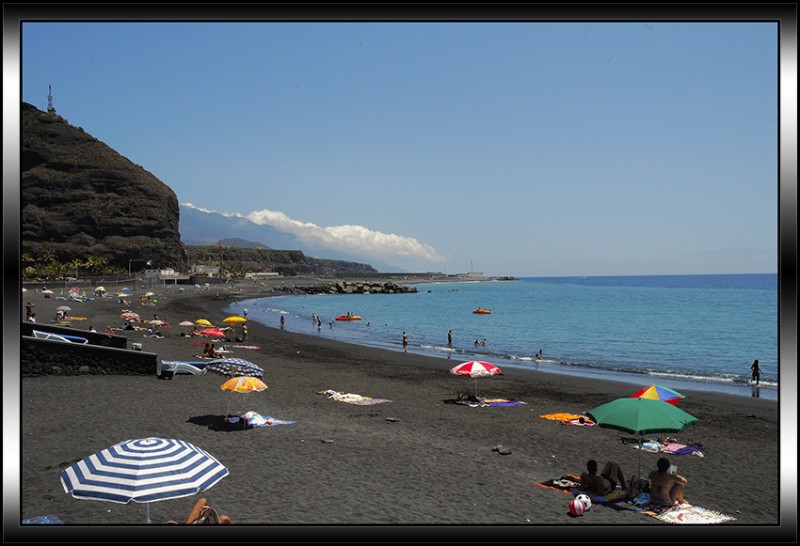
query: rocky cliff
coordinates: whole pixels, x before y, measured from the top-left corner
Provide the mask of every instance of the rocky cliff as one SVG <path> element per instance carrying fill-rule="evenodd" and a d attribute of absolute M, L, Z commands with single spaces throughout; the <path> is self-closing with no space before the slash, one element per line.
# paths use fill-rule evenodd
<path fill-rule="evenodd" d="M 56 114 L 41 111 L 29 104 L 23 102 L 21 121 L 21 226 L 22 252 L 37 257 L 45 253 L 62 262 L 94 256 L 107 258 L 110 263 L 127 270 L 132 260 L 140 270 L 147 259 L 156 267 L 172 267 L 182 271 L 188 269 L 187 254 L 180 239 L 179 226 L 179 204 L 174 192 L 152 174 Z"/>
<path fill-rule="evenodd" d="M 174 191 L 141 166 L 135 164 L 80 128 L 73 126 L 55 113 L 44 112 L 29 104 L 22 103 L 21 134 L 21 251 L 36 263 L 54 260 L 65 264 L 74 260 L 85 261 L 92 257 L 101 258 L 122 271 L 143 269 L 149 260 L 155 268 L 172 268 L 180 272 L 187 272 L 191 264 L 224 263 L 227 271 L 242 278 L 247 271 L 274 271 L 286 276 L 314 274 L 323 275 L 377 273 L 371 265 L 352 262 L 309 257 L 298 251 L 229 248 L 230 243 L 258 247 L 240 240 L 227 242 L 224 256 L 219 255 L 221 247 L 187 247 L 182 242 L 179 228 L 180 208 Z M 218 236 L 230 237 L 223 229 Z"/>

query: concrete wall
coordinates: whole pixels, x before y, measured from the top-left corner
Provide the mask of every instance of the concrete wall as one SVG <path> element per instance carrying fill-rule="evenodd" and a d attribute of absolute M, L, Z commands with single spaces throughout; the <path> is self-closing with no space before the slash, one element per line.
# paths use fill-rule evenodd
<path fill-rule="evenodd" d="M 43 340 L 23 335 L 21 339 L 20 355 L 21 377 L 33 377 L 47 375 L 82 375 L 86 374 L 103 375 L 156 375 L 160 372 L 157 354 L 89 344 L 80 344 Z"/>

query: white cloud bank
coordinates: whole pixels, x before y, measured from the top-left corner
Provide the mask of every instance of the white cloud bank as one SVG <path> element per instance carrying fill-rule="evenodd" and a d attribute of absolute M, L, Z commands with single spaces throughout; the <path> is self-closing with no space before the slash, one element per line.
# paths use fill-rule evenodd
<path fill-rule="evenodd" d="M 219 213 L 225 216 L 245 218 L 257 224 L 270 226 L 280 231 L 289 233 L 309 243 L 339 251 L 359 255 L 366 255 L 381 259 L 404 258 L 419 259 L 431 262 L 441 263 L 446 260 L 431 246 L 420 242 L 413 238 L 392 234 L 381 233 L 358 225 L 349 225 L 322 227 L 315 224 L 295 220 L 280 212 L 265 209 L 245 215 L 234 213 Z M 214 212 L 207 209 L 199 208 L 187 202 L 183 205 L 205 212 Z"/>

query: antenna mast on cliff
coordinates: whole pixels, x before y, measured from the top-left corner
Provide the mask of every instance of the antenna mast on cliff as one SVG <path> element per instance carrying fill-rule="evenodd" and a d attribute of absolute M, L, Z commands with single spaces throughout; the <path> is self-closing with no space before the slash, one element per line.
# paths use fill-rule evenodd
<path fill-rule="evenodd" d="M 53 99 L 51 91 L 51 87 L 49 84 L 48 89 L 48 105 L 47 109 L 48 113 L 50 113 L 55 114 L 56 112 L 55 108 L 53 106 Z"/>

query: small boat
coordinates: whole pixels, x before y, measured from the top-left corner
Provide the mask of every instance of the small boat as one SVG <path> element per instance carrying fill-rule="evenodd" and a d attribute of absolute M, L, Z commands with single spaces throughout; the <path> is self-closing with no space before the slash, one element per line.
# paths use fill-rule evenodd
<path fill-rule="evenodd" d="M 335 320 L 340 321 L 357 321 L 362 319 L 362 317 L 357 315 L 342 315 L 338 317 L 337 316 Z"/>
<path fill-rule="evenodd" d="M 492 314 L 492 311 L 487 309 L 481 308 L 480 308 L 473 310 L 472 314 Z"/>

